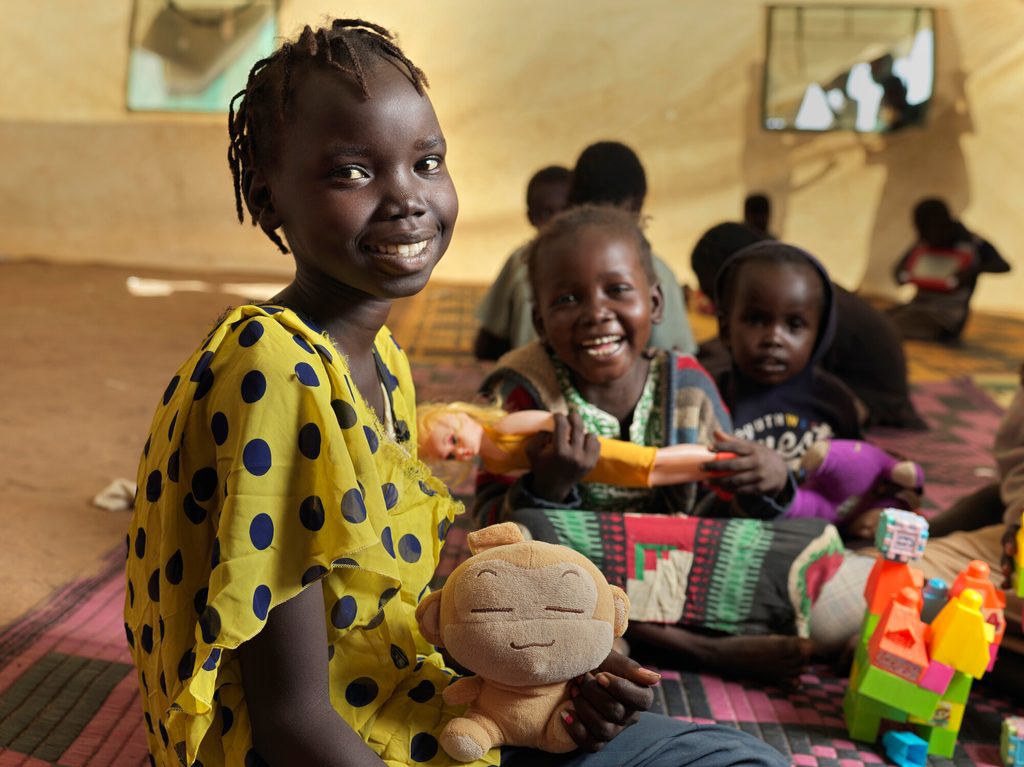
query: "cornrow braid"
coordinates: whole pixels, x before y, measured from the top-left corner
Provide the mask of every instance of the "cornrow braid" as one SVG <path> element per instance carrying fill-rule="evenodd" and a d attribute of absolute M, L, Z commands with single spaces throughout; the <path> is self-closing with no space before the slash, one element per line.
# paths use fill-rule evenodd
<path fill-rule="evenodd" d="M 330 67 L 353 79 L 364 99 L 371 98 L 364 58 L 372 56 L 397 60 L 406 70 L 410 80 L 421 96 L 428 84 L 426 76 L 399 48 L 392 33 L 382 26 L 360 19 L 334 19 L 330 26 L 313 29 L 307 24 L 294 42 L 286 42 L 273 54 L 256 62 L 250 70 L 245 88 L 234 95 L 229 103 L 228 127 L 229 131 L 228 163 L 232 173 L 236 214 L 240 223 L 244 223 L 243 193 L 250 183 L 255 170 L 266 165 L 274 156 L 282 127 L 290 115 L 293 75 L 296 69 L 319 64 Z M 283 254 L 290 252 L 277 233 L 264 232 Z M 277 82 L 276 100 L 270 99 Z M 251 215 L 251 224 L 257 225 L 256 217 Z"/>

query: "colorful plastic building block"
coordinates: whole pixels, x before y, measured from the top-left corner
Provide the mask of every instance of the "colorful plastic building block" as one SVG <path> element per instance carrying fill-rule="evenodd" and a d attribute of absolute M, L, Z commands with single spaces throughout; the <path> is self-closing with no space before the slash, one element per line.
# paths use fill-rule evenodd
<path fill-rule="evenodd" d="M 864 595 L 867 602 L 867 610 L 869 614 L 879 615 L 883 612 L 896 594 L 906 587 L 910 587 L 919 592 L 923 588 L 924 578 L 921 571 L 903 562 L 880 558 L 875 563 L 869 575 L 866 585 Z"/>
<path fill-rule="evenodd" d="M 883 737 L 883 745 L 888 759 L 900 767 L 923 767 L 927 762 L 928 743 L 917 735 L 909 732 L 889 731 Z"/>
<path fill-rule="evenodd" d="M 882 615 L 868 645 L 868 652 L 871 664 L 917 685 L 930 663 L 925 637 L 926 624 L 920 620 L 921 594 L 910 587 L 905 587 L 898 593 Z M 944 684 L 937 692 L 942 693 L 946 689 Z"/>
<path fill-rule="evenodd" d="M 885 558 L 893 561 L 906 562 L 920 558 L 929 536 L 927 519 L 915 513 L 904 510 L 888 508 L 882 511 L 876 534 L 875 544 Z"/>
<path fill-rule="evenodd" d="M 990 646 L 994 640 L 994 627 L 986 622 L 981 612 L 983 599 L 981 594 L 973 589 L 965 589 L 955 599 L 951 599 L 929 626 L 928 633 L 929 654 L 931 659 L 952 667 L 977 679 L 983 676 L 991 660 Z"/>
<path fill-rule="evenodd" d="M 931 578 L 925 583 L 922 594 L 923 598 L 923 604 L 921 614 L 921 619 L 926 623 L 930 623 L 946 603 L 949 598 L 949 588 L 947 583 L 941 578 Z"/>
<path fill-rule="evenodd" d="M 877 739 L 882 719 L 911 727 L 919 740 L 889 732 L 884 741 L 891 760 L 901 765 L 923 765 L 922 741 L 928 754 L 952 757 L 973 681 L 983 675 L 993 661 L 1005 621 L 999 593 L 990 586 L 988 569 L 981 563 L 971 563 L 948 590 L 949 598 L 929 623 L 922 618 L 924 580 L 920 571 L 906 563 L 927 536 L 927 522 L 888 509 L 884 514 L 886 530 L 878 539 L 888 558 L 876 560 L 864 591 L 867 607 L 843 705 L 844 716 L 851 738 L 872 742 Z M 929 582 L 928 601 L 935 607 L 946 598 L 944 582 Z M 1003 737 L 1007 744 L 1024 753 L 1019 726 Z M 1012 763 L 1024 767 L 1024 760 Z"/>
<path fill-rule="evenodd" d="M 1002 727 L 1000 750 L 1003 763 L 1009 767 L 1024 767 L 1024 717 L 1008 717 L 1003 720 Z"/>
<path fill-rule="evenodd" d="M 950 598 L 955 598 L 966 588 L 972 588 L 983 596 L 983 607 L 994 609 L 1005 609 L 1005 596 L 990 579 L 990 568 L 986 562 L 979 560 L 972 560 L 963 571 L 958 574 L 951 587 L 949 594 Z"/>

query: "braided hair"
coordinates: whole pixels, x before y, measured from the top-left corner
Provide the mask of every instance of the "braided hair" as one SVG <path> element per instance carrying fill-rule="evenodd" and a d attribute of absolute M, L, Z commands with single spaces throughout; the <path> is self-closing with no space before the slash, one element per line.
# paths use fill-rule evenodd
<path fill-rule="evenodd" d="M 276 155 L 281 132 L 290 115 L 293 82 L 296 73 L 313 66 L 328 66 L 353 79 L 364 99 L 371 98 L 367 74 L 374 58 L 395 60 L 404 67 L 411 82 L 421 95 L 427 85 L 426 75 L 399 49 L 393 34 L 383 27 L 361 19 L 336 19 L 328 26 L 314 29 L 307 25 L 295 42 L 286 42 L 271 55 L 256 62 L 249 73 L 246 87 L 233 96 L 230 102 L 228 124 L 229 136 L 228 159 L 233 178 L 236 213 L 240 223 L 244 223 L 243 196 L 251 181 L 253 172 L 271 163 Z M 264 232 L 283 254 L 290 252 L 276 232 Z M 257 224 L 256 217 L 250 212 L 253 226 Z"/>

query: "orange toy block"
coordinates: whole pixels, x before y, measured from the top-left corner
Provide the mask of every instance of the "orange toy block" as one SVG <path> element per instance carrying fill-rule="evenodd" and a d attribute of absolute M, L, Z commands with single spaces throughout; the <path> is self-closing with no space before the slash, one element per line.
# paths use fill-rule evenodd
<path fill-rule="evenodd" d="M 990 579 L 990 569 L 988 564 L 980 560 L 972 560 L 964 570 L 960 572 L 954 581 L 950 590 L 950 597 L 956 597 L 966 588 L 970 588 L 979 592 L 983 598 L 983 607 L 993 609 L 1004 609 L 1006 601 L 1005 595 Z"/>
<path fill-rule="evenodd" d="M 925 636 L 927 625 L 920 620 L 922 598 L 920 592 L 905 586 L 884 611 L 868 645 L 868 652 L 872 664 L 910 682 L 917 684 L 930 663 Z"/>
<path fill-rule="evenodd" d="M 986 622 L 981 611 L 984 597 L 977 591 L 969 588 L 964 590 L 955 599 L 951 599 L 929 626 L 927 636 L 931 658 L 977 679 L 983 676 L 991 660 L 990 647 L 994 639 L 994 628 Z"/>
<path fill-rule="evenodd" d="M 919 593 L 924 586 L 924 577 L 920 570 L 905 563 L 878 558 L 873 567 L 866 584 L 864 595 L 867 602 L 867 608 L 870 613 L 880 615 L 890 603 L 895 595 L 906 587 L 911 587 Z"/>

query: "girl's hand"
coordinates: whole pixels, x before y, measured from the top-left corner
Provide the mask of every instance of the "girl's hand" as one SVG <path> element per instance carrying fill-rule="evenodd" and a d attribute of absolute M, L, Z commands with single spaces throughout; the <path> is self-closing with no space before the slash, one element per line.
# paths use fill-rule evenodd
<path fill-rule="evenodd" d="M 660 681 L 660 675 L 642 666 L 628 657 L 613 651 L 596 671 L 587 673 L 576 679 L 571 694 L 572 708 L 563 714 L 563 721 L 569 734 L 581 749 L 592 752 L 600 751 L 608 742 L 636 720 L 638 714 L 649 709 L 655 698 L 651 687 Z"/>
<path fill-rule="evenodd" d="M 1016 565 L 1017 547 L 1017 536 L 1020 526 L 1018 525 L 1007 525 L 1002 540 L 1001 568 L 1004 578 L 1002 589 L 1013 589 L 1013 577 Z"/>
<path fill-rule="evenodd" d="M 587 433 L 578 414 L 574 412 L 567 417 L 561 414 L 554 414 L 553 432 L 540 432 L 526 443 L 526 452 L 534 475 L 532 490 L 535 495 L 556 503 L 564 500 L 582 479 L 596 464 L 600 449 L 596 436 Z"/>
<path fill-rule="evenodd" d="M 788 480 L 788 470 L 781 456 L 773 450 L 762 444 L 737 438 L 716 429 L 713 449 L 718 452 L 730 452 L 736 454 L 735 458 L 706 462 L 701 468 L 705 471 L 715 473 L 708 479 L 708 483 L 728 492 L 739 494 L 775 496 L 785 488 Z M 723 476 L 717 476 L 718 472 L 727 473 Z"/>

